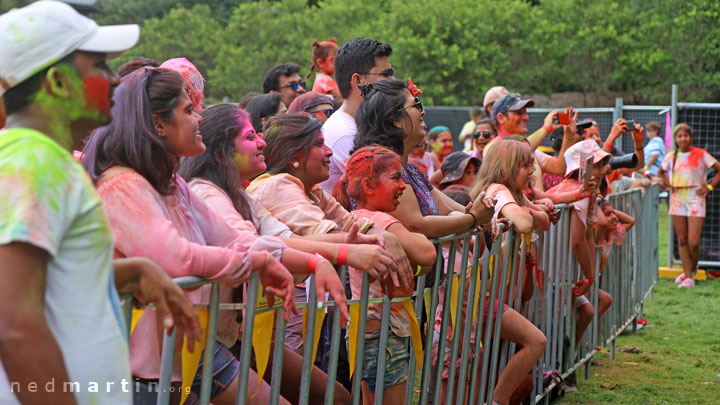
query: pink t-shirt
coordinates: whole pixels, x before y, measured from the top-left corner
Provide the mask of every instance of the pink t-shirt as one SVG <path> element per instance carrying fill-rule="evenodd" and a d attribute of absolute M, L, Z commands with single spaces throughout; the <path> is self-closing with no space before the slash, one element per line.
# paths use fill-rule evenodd
<path fill-rule="evenodd" d="M 172 277 L 193 276 L 224 281 L 227 286 L 234 287 L 246 282 L 251 272 L 252 263 L 248 251 L 267 250 L 277 258 L 281 257 L 283 246 L 277 238 L 263 237 L 250 244 L 190 190 L 182 178 L 175 176 L 176 187 L 173 194 L 164 196 L 157 192 L 147 180 L 132 169 L 116 166 L 107 170 L 99 180 L 97 190 L 110 222 L 115 242 L 114 253 L 115 258 L 130 257 L 144 257 L 152 260 Z M 159 379 L 161 343 L 154 311 L 145 311 L 139 320 L 130 340 L 131 369 L 134 376 L 150 379 Z M 208 303 L 211 287 L 207 285 L 186 294 L 193 303 Z M 224 345 L 233 344 L 237 338 L 237 330 L 224 330 L 218 329 L 218 338 Z M 180 356 L 176 356 L 172 381 L 180 381 Z M 231 311 L 221 311 L 219 325 L 224 325 L 223 318 L 235 316 Z"/>
<path fill-rule="evenodd" d="M 324 94 L 331 94 L 332 90 L 338 89 L 338 85 L 332 76 L 327 75 L 323 73 L 317 73 L 313 85 L 312 91 L 317 93 Z"/>
<path fill-rule="evenodd" d="M 692 147 L 689 152 L 678 152 L 676 161 L 673 170 L 673 160 L 676 154 L 672 151 L 666 155 L 662 163 L 661 168 L 665 172 L 673 187 L 694 187 L 706 185 L 708 169 L 712 167 L 717 161 L 715 158 L 702 148 Z"/>
<path fill-rule="evenodd" d="M 401 303 L 391 303 L 390 326 L 394 334 L 400 337 L 407 337 L 411 335 L 410 321 L 409 316 Z M 371 211 L 364 209 L 359 209 L 352 212 L 359 218 L 365 218 L 372 221 L 375 227 L 385 230 L 391 225 L 399 222 L 396 218 L 384 212 Z M 362 288 L 362 272 L 350 266 L 349 270 L 352 295 L 352 299 L 360 299 Z M 380 321 L 382 316 L 382 303 L 368 304 L 367 319 Z M 381 298 L 385 295 L 379 280 L 370 281 L 369 288 L 369 298 Z"/>

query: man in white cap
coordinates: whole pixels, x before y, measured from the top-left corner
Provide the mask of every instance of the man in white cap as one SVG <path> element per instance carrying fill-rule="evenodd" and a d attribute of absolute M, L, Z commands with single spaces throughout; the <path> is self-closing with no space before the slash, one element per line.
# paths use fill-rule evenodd
<path fill-rule="evenodd" d="M 0 16 L 0 90 L 7 113 L 7 126 L 0 136 L 0 270 L 0 403 L 67 404 L 130 404 L 132 400 L 128 347 L 123 335 L 124 325 L 116 291 L 133 292 L 141 303 L 153 302 L 165 327 L 171 327 L 175 323 L 187 330 L 191 338 L 197 338 L 201 332 L 195 315 L 181 291 L 162 270 L 148 260 L 133 258 L 113 260 L 112 235 L 99 198 L 81 166 L 73 159 L 71 151 L 90 130 L 111 122 L 111 92 L 120 80 L 104 61 L 132 47 L 139 38 L 139 27 L 135 25 L 101 27 L 66 4 L 54 1 L 40 1 Z"/>

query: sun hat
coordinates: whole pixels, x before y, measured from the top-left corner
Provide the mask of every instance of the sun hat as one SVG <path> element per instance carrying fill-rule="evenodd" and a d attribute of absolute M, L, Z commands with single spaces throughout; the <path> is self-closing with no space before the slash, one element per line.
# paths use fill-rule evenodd
<path fill-rule="evenodd" d="M 12 10 L 0 16 L 0 95 L 42 70 L 54 64 L 76 50 L 91 52 L 106 53 L 108 59 L 112 59 L 135 45 L 139 37 L 139 26 L 135 24 L 107 26 L 100 27 L 93 20 L 80 14 L 69 5 L 58 1 L 41 0 L 22 8 Z"/>
<path fill-rule="evenodd" d="M 591 156 L 593 156 L 593 163 L 596 163 L 602 160 L 603 158 L 611 156 L 610 154 L 599 147 L 595 141 L 591 139 L 588 139 L 583 141 L 579 142 L 567 149 L 564 155 L 566 163 L 566 176 L 570 175 L 573 172 L 578 169 L 584 169 L 586 164 L 586 159 Z"/>
<path fill-rule="evenodd" d="M 461 178 L 468 163 L 471 162 L 475 163 L 476 167 L 480 168 L 480 161 L 476 158 L 462 151 L 456 151 L 446 156 L 441 166 L 441 170 L 443 177 L 439 184 L 442 184 L 452 182 Z"/>

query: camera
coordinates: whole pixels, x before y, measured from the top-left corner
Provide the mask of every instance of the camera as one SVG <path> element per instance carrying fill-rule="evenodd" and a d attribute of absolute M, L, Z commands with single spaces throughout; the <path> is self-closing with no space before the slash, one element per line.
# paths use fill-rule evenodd
<path fill-rule="evenodd" d="M 624 168 L 632 169 L 638 167 L 638 157 L 633 153 L 627 154 L 622 156 L 612 157 L 609 160 L 609 164 L 612 170 Z"/>

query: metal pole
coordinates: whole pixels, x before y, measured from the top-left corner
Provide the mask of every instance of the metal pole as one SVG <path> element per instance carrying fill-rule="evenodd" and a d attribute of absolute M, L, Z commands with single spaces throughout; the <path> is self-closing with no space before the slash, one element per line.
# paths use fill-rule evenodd
<path fill-rule="evenodd" d="M 334 404 L 335 385 L 340 347 L 340 337 L 341 333 L 340 322 L 340 309 L 336 305 L 332 310 L 335 312 L 332 320 L 331 331 L 330 354 L 327 375 L 327 379 L 325 399 L 325 404 Z M 340 269 L 339 274 L 342 284 L 345 285 L 347 276 L 347 266 L 341 266 Z"/>
<path fill-rule="evenodd" d="M 208 326 L 206 342 L 204 352 L 204 358 L 201 385 L 200 398 L 200 404 L 209 404 L 211 397 L 212 381 L 214 370 L 213 370 L 218 318 L 219 298 L 219 284 L 213 281 L 211 290 L 208 322 Z"/>
<path fill-rule="evenodd" d="M 673 264 L 674 252 L 674 230 L 673 225 L 672 218 L 668 218 L 668 236 L 667 267 L 671 268 Z M 671 130 L 675 128 L 678 118 L 678 104 L 677 100 L 678 94 L 678 86 L 675 84 L 673 84 L 671 90 Z M 671 193 L 670 189 L 668 189 L 668 208 L 669 208 Z"/>
<path fill-rule="evenodd" d="M 623 118 L 623 98 L 619 97 L 615 99 L 615 109 L 613 113 L 613 122 L 620 118 Z M 619 149 L 621 149 L 625 135 L 626 134 L 622 134 L 616 141 L 614 146 Z"/>
<path fill-rule="evenodd" d="M 255 311 L 257 303 L 259 280 L 259 274 L 254 272 L 251 276 L 247 285 L 246 310 L 244 315 L 242 341 L 240 361 L 240 366 L 238 378 L 238 391 L 236 397 L 236 405 L 242 405 L 246 403 L 247 396 L 248 380 L 251 359 L 252 343 L 251 345 L 254 323 Z"/>
<path fill-rule="evenodd" d="M 172 332 L 169 336 L 163 330 L 163 347 L 161 357 L 161 362 L 160 375 L 157 400 L 157 405 L 165 405 L 169 404 L 172 382 L 171 382 L 176 336 L 176 329 L 174 326 Z"/>
<path fill-rule="evenodd" d="M 314 276 L 311 276 L 306 282 L 310 282 L 310 288 L 307 300 L 307 319 L 304 337 L 303 348 L 303 353 L 302 370 L 299 400 L 299 405 L 308 405 L 309 401 L 311 375 L 314 362 L 313 355 L 313 350 L 316 318 L 317 296 Z"/>

